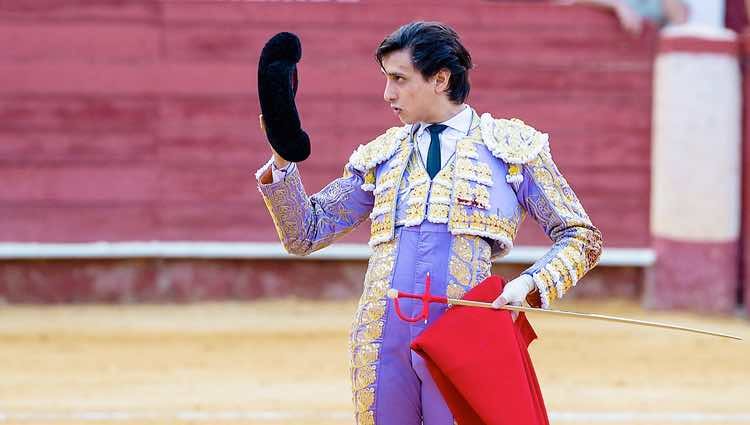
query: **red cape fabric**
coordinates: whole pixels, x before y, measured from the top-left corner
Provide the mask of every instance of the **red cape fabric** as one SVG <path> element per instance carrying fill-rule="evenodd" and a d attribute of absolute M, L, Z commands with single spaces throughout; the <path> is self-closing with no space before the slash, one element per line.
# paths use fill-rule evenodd
<path fill-rule="evenodd" d="M 510 311 L 460 306 L 452 306 L 445 314 L 425 329 L 411 344 L 411 348 L 425 359 L 429 370 L 459 425 L 545 425 L 549 423 L 540 388 L 526 347 L 536 338 L 536 334 L 522 312 L 513 323 Z M 491 302 L 500 294 L 505 283 L 499 276 L 491 276 L 467 293 L 463 298 L 469 300 Z"/>

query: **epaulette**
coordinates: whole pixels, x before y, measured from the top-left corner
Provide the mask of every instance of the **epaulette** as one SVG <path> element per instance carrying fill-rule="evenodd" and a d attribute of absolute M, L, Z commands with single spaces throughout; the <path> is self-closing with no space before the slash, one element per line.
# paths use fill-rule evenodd
<path fill-rule="evenodd" d="M 409 125 L 402 127 L 392 127 L 372 141 L 364 145 L 360 145 L 351 155 L 349 161 L 350 165 L 355 169 L 363 173 L 370 171 L 376 166 L 384 162 L 394 155 L 401 142 L 409 133 Z"/>
<path fill-rule="evenodd" d="M 544 149 L 548 149 L 548 134 L 543 133 L 528 125 L 519 119 L 494 119 L 490 114 L 486 113 L 481 116 L 481 132 L 483 141 L 494 156 L 501 159 L 507 163 L 509 168 L 506 181 L 510 183 L 519 183 L 523 181 L 522 166 L 532 160 Z"/>

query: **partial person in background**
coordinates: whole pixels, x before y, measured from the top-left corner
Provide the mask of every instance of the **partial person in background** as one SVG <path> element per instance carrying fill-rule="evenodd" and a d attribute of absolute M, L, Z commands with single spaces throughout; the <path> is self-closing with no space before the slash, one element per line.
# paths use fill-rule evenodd
<path fill-rule="evenodd" d="M 560 3 L 570 5 L 576 4 L 589 5 L 610 9 L 615 13 L 623 29 L 635 35 L 640 35 L 644 20 L 650 21 L 660 26 L 683 24 L 687 22 L 689 15 L 689 9 L 687 5 L 680 0 L 561 0 Z"/>

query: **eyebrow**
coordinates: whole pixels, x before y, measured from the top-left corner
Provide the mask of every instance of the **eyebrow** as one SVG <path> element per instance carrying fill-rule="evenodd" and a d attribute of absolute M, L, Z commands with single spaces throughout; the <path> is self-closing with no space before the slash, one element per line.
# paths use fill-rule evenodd
<path fill-rule="evenodd" d="M 402 73 L 398 72 L 387 72 L 384 70 L 382 70 L 383 73 L 388 76 L 395 76 L 406 77 L 406 75 Z"/>

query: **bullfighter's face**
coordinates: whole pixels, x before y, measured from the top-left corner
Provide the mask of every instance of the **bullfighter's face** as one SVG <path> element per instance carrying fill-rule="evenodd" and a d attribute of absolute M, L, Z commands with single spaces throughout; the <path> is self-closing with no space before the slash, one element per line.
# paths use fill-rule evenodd
<path fill-rule="evenodd" d="M 421 73 L 413 66 L 410 50 L 397 50 L 384 56 L 382 60 L 382 70 L 386 77 L 386 83 L 384 93 L 384 99 L 389 105 L 397 117 L 405 124 L 410 124 L 418 122 L 435 122 L 433 117 L 439 113 L 439 108 L 443 103 L 440 98 L 445 95 L 441 85 L 436 84 L 436 77 L 425 79 Z"/>

